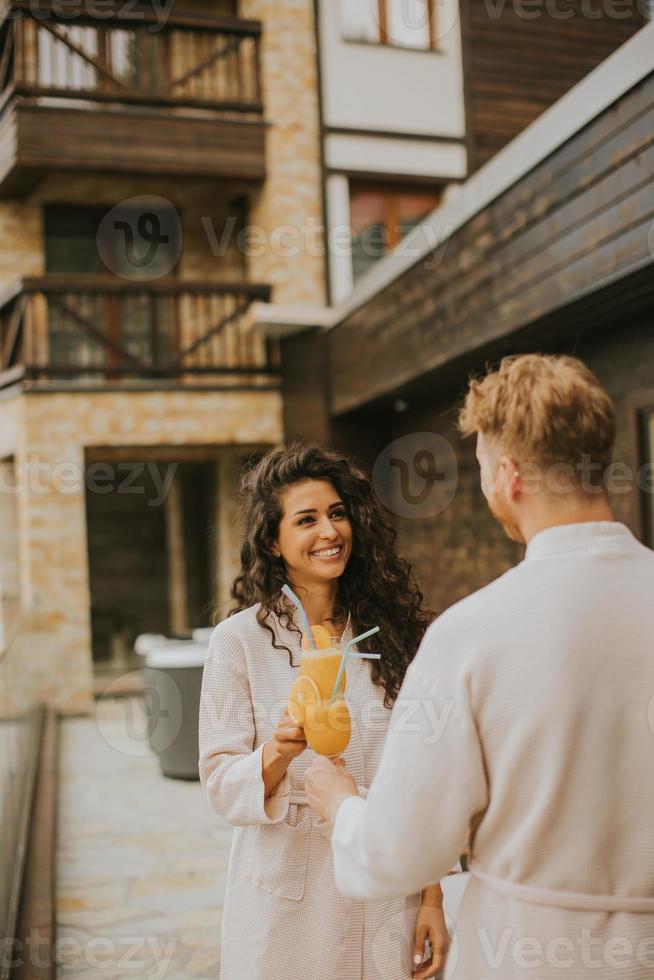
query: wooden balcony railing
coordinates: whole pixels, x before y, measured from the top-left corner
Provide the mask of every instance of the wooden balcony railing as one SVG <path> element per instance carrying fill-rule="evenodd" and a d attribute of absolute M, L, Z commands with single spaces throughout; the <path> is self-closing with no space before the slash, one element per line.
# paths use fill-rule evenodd
<path fill-rule="evenodd" d="M 4 105 L 13 94 L 29 97 L 43 97 L 101 103 L 121 103 L 168 107 L 187 107 L 237 113 L 263 113 L 259 67 L 261 26 L 258 21 L 172 12 L 158 17 L 153 9 L 103 0 L 101 13 L 94 16 L 82 3 L 66 2 L 64 17 L 61 4 L 47 0 L 14 0 L 8 4 L 0 35 L 0 92 L 4 92 Z"/>
<path fill-rule="evenodd" d="M 0 388 L 21 379 L 91 381 L 105 382 L 120 379 L 172 379 L 182 383 L 213 375 L 272 375 L 280 369 L 278 344 L 248 329 L 243 318 L 252 300 L 269 300 L 270 287 L 253 284 L 216 284 L 163 280 L 146 283 L 126 282 L 106 276 L 51 276 L 20 281 L 0 302 Z"/>

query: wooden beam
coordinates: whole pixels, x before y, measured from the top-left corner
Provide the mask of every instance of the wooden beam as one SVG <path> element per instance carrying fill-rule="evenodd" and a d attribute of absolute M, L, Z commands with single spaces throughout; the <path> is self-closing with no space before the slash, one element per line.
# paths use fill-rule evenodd
<path fill-rule="evenodd" d="M 150 27 L 157 26 L 161 29 L 174 28 L 194 30 L 200 29 L 258 37 L 262 34 L 262 21 L 236 17 L 220 16 L 190 11 L 170 11 L 163 17 L 150 6 L 140 4 L 126 3 L 122 0 L 115 0 L 112 5 L 103 0 L 101 22 L 109 25 L 124 24 L 133 27 L 140 24 Z M 82 0 L 75 5 L 66 2 L 66 18 L 61 18 L 61 4 L 50 0 L 39 0 L 39 11 L 50 15 L 53 20 L 62 20 L 65 24 L 73 20 L 77 24 L 98 26 L 98 17 L 93 14 Z M 12 0 L 12 8 L 16 11 L 29 15 L 34 13 L 34 0 Z"/>

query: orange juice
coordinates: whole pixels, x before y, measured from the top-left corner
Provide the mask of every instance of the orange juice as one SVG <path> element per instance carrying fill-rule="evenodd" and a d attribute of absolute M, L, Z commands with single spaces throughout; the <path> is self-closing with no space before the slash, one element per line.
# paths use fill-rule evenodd
<path fill-rule="evenodd" d="M 315 651 L 304 653 L 301 659 L 300 675 L 292 687 L 289 697 L 289 713 L 299 725 L 303 726 L 308 745 L 318 754 L 334 757 L 341 755 L 349 743 L 351 735 L 351 721 L 347 705 L 343 697 L 346 687 L 346 677 L 344 672 L 335 700 L 331 699 L 342 657 L 342 652 L 337 641 L 330 646 L 321 646 Z"/>
<path fill-rule="evenodd" d="M 304 727 L 305 734 L 309 747 L 318 754 L 333 757 L 338 757 L 344 752 L 348 745 L 351 737 L 351 721 L 349 712 L 346 702 L 341 698 L 332 702 L 327 700 L 307 706 L 305 714 Z"/>
<path fill-rule="evenodd" d="M 322 650 L 307 655 L 303 655 L 301 659 L 300 676 L 310 677 L 317 685 L 322 700 L 328 700 L 331 696 L 341 662 L 341 652 L 340 647 L 331 647 L 330 649 Z M 338 693 L 343 695 L 346 685 L 345 672 Z"/>

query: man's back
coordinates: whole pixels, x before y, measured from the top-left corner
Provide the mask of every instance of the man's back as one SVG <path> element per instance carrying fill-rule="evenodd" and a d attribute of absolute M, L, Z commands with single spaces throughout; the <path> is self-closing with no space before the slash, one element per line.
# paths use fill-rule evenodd
<path fill-rule="evenodd" d="M 654 975 L 654 836 L 649 818 L 654 806 L 654 554 L 637 542 L 623 524 L 602 522 L 555 527 L 533 538 L 523 564 L 454 608 L 436 623 L 428 641 L 433 657 L 461 657 L 460 667 L 467 675 L 471 711 L 479 734 L 489 790 L 489 805 L 481 817 L 472 842 L 473 881 L 463 901 L 459 956 L 459 975 L 515 977 L 596 976 L 646 977 Z"/>

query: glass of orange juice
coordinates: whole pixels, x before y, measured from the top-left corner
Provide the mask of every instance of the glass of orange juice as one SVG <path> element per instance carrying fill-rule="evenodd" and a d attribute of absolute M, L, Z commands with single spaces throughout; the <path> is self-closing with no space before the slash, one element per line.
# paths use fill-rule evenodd
<path fill-rule="evenodd" d="M 334 757 L 340 756 L 349 743 L 351 735 L 351 719 L 344 697 L 346 686 L 345 671 L 339 689 L 332 701 L 332 693 L 341 662 L 342 652 L 339 640 L 331 636 L 321 627 L 312 627 L 316 650 L 309 650 L 305 639 L 299 677 L 292 687 L 289 697 L 289 713 L 296 723 L 303 726 L 308 745 L 318 754 Z"/>

